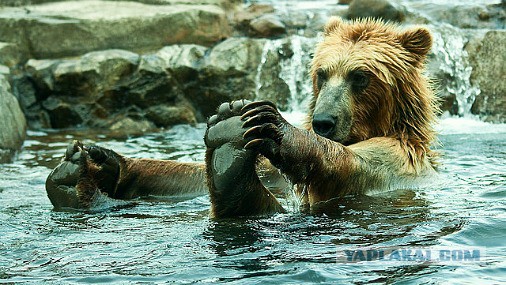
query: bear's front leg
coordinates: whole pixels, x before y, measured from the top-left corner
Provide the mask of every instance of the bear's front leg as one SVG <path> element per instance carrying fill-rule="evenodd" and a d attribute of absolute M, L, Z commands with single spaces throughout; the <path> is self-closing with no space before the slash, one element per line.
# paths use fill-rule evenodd
<path fill-rule="evenodd" d="M 299 129 L 290 124 L 281 116 L 274 103 L 267 101 L 260 101 L 247 104 L 241 110 L 242 114 L 241 119 L 243 122 L 242 127 L 247 129 L 244 133 L 243 137 L 246 142 L 245 149 L 252 150 L 256 150 L 269 159 L 271 163 L 290 179 L 293 184 L 303 183 L 309 179 L 310 172 L 315 172 L 319 160 L 318 158 L 324 154 L 317 153 L 319 149 L 317 146 L 323 144 L 318 141 L 318 137 L 306 130 Z"/>
<path fill-rule="evenodd" d="M 242 100 L 229 103 L 225 103 L 220 106 L 217 114 L 211 117 L 208 122 L 208 127 L 205 137 L 205 142 L 207 147 L 206 156 L 206 169 L 211 201 L 211 216 L 218 218 L 227 217 L 270 214 L 276 212 L 284 212 L 283 208 L 272 194 L 262 184 L 256 172 L 255 167 L 258 153 L 254 150 L 244 148 L 246 142 L 243 136 L 246 129 L 242 127 L 243 123 L 240 116 L 241 110 L 249 101 Z"/>
<path fill-rule="evenodd" d="M 106 196 L 113 197 L 120 174 L 120 168 L 124 163 L 122 157 L 113 151 L 96 146 L 85 146 L 80 141 L 75 141 L 68 146 L 63 159 L 59 165 L 50 173 L 46 181 L 46 190 L 49 198 L 56 209 L 66 208 L 83 209 L 87 209 L 93 206 L 99 200 Z"/>

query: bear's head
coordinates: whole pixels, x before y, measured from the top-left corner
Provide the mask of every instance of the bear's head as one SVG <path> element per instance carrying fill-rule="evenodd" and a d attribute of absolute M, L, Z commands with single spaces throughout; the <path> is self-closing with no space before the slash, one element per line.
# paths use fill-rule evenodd
<path fill-rule="evenodd" d="M 431 125 L 435 119 L 437 110 L 435 98 L 427 79 L 423 74 L 424 64 L 427 53 L 431 50 L 432 40 L 430 32 L 424 27 L 414 27 L 403 30 L 395 25 L 371 19 L 365 19 L 348 22 L 333 16 L 326 25 L 323 40 L 316 48 L 311 69 L 314 95 L 310 108 L 307 127 L 323 137 L 348 145 L 374 137 L 387 136 L 398 138 L 415 148 L 420 145 L 423 153 L 428 150 L 424 148 L 434 139 Z"/>

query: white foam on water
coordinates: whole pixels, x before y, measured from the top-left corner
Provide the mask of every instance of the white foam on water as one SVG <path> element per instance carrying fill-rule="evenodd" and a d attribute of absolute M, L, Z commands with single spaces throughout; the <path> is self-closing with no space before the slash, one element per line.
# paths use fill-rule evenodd
<path fill-rule="evenodd" d="M 506 124 L 495 124 L 482 121 L 478 118 L 473 116 L 465 116 L 463 117 L 449 117 L 441 119 L 436 127 L 437 132 L 444 135 L 455 134 L 479 134 L 502 133 L 506 133 Z"/>
<path fill-rule="evenodd" d="M 297 127 L 301 128 L 304 122 L 307 115 L 306 112 L 300 111 L 291 111 L 289 112 L 280 112 L 283 117 L 284 118 L 291 124 Z"/>

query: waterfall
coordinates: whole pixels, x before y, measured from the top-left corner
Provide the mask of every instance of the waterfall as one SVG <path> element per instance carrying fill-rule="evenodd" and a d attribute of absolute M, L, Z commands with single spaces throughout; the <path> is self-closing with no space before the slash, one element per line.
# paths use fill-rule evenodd
<path fill-rule="evenodd" d="M 301 112 L 305 113 L 312 95 L 312 81 L 310 75 L 311 54 L 316 43 L 317 39 L 313 38 L 307 38 L 302 36 L 294 35 L 289 38 L 291 49 L 293 53 L 291 57 L 281 61 L 281 68 L 280 77 L 288 84 L 290 91 L 290 98 L 289 102 L 291 107 L 291 111 L 296 112 Z"/>
<path fill-rule="evenodd" d="M 432 50 L 434 55 L 434 60 L 440 69 L 437 72 L 441 74 L 437 77 L 449 78 L 443 82 L 439 82 L 438 86 L 442 95 L 447 94 L 454 95 L 458 104 L 458 116 L 467 116 L 471 114 L 471 107 L 476 97 L 480 92 L 479 88 L 471 84 L 470 80 L 472 69 L 469 63 L 468 55 L 464 47 L 468 40 L 463 31 L 447 24 L 444 24 L 437 27 L 432 27 L 434 41 Z"/>
<path fill-rule="evenodd" d="M 255 77 L 255 97 L 259 99 L 259 93 L 262 86 L 261 78 L 262 70 L 264 66 L 267 61 L 267 56 L 269 52 L 276 48 L 276 44 L 275 46 L 276 41 L 268 40 L 267 40 L 263 47 L 263 48 L 259 65 L 258 65 Z"/>
<path fill-rule="evenodd" d="M 287 96 L 288 106 L 287 110 L 283 113 L 289 121 L 297 125 L 301 124 L 308 107 L 312 94 L 312 83 L 309 70 L 310 72 L 311 55 L 318 38 L 312 38 L 296 35 L 292 35 L 286 38 L 282 39 L 267 40 L 264 45 L 259 63 L 256 70 L 255 81 L 255 94 L 257 98 L 262 98 L 261 90 L 264 85 L 266 79 L 262 77 L 263 73 L 272 73 L 274 69 L 278 72 L 272 76 L 277 76 L 287 85 L 289 94 L 281 94 L 278 96 Z M 273 54 L 277 55 L 277 62 L 272 67 L 272 58 L 268 57 Z M 272 80 L 272 78 L 267 78 L 267 80 Z"/>

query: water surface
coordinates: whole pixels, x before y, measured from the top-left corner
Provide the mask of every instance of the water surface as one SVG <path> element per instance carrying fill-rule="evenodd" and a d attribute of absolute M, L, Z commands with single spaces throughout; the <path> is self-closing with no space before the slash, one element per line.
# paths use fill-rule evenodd
<path fill-rule="evenodd" d="M 54 211 L 44 191 L 45 177 L 61 158 L 67 143 L 73 139 L 83 139 L 88 143 L 95 142 L 132 157 L 149 157 L 187 161 L 202 161 L 204 153 L 202 141 L 203 127 L 178 126 L 166 132 L 125 139 L 90 133 L 56 133 L 30 132 L 24 148 L 14 163 L 0 165 L 0 282 L 106 283 L 110 282 L 131 283 L 145 282 L 156 283 L 174 282 L 179 283 L 209 282 L 299 284 L 303 282 L 322 283 L 361 283 L 374 282 L 428 284 L 438 283 L 453 284 L 499 284 L 506 278 L 506 226 L 506 126 L 461 119 L 447 119 L 442 122 L 440 139 L 443 156 L 439 175 L 432 184 L 421 189 L 403 189 L 372 197 L 350 197 L 333 217 L 304 215 L 295 211 L 270 217 L 213 221 L 208 218 L 209 201 L 207 195 L 188 200 L 168 198 L 164 201 L 136 200 L 136 205 L 92 213 Z M 479 261 L 453 264 L 399 261 L 343 262 L 337 258 L 346 249 L 369 247 L 424 247 L 433 248 L 439 246 L 452 248 L 473 247 L 486 248 L 486 253 Z"/>

